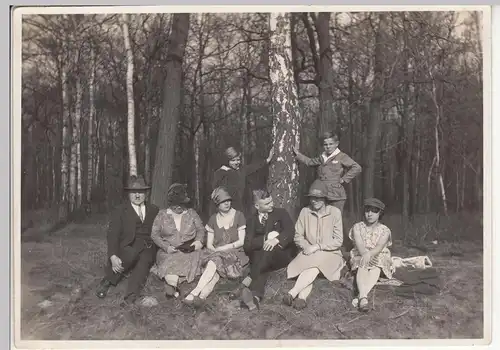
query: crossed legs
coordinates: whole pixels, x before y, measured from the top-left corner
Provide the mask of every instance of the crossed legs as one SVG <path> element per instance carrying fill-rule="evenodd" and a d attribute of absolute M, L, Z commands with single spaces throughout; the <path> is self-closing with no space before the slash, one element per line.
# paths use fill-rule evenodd
<path fill-rule="evenodd" d="M 188 301 L 193 301 L 197 297 L 202 299 L 206 299 L 210 295 L 220 278 L 220 276 L 217 272 L 216 268 L 216 264 L 210 260 L 207 265 L 197 284 L 197 286 L 184 298 Z"/>

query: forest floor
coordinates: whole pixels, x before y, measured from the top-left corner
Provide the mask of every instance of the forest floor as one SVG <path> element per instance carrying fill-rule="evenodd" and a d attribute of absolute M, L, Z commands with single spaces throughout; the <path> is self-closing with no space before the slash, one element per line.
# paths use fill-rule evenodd
<path fill-rule="evenodd" d="M 126 280 L 111 290 L 103 301 L 93 294 L 103 274 L 106 248 L 105 234 L 106 217 L 93 217 L 79 224 L 71 224 L 50 234 L 31 229 L 23 233 L 21 249 L 21 340 L 142 340 L 309 339 L 418 339 L 483 338 L 483 230 L 480 215 L 441 219 L 424 216 L 402 232 L 400 218 L 387 216 L 384 221 L 393 231 L 393 255 L 403 257 L 427 255 L 439 273 L 442 282 L 439 294 L 409 298 L 398 297 L 391 286 L 376 286 L 369 296 L 372 311 L 362 315 L 351 305 L 352 291 L 340 283 L 331 283 L 324 279 L 317 280 L 308 301 L 308 307 L 300 312 L 281 303 L 282 294 L 292 287 L 294 281 L 286 279 L 285 270 L 275 272 L 268 283 L 265 298 L 259 311 L 241 310 L 238 301 L 229 301 L 225 292 L 236 284 L 220 282 L 202 309 L 194 309 L 177 300 L 167 300 L 164 296 L 162 283 L 152 275 L 148 280 L 146 290 L 160 302 L 156 307 L 132 306 L 123 309 L 119 305 L 126 287 Z M 181 289 L 186 294 L 193 286 L 184 284 Z"/>

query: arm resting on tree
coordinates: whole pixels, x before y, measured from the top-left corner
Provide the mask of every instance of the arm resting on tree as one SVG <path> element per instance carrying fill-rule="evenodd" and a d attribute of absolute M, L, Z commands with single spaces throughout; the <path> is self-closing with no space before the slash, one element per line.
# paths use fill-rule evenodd
<path fill-rule="evenodd" d="M 297 153 L 296 158 L 298 161 L 308 166 L 318 166 L 322 164 L 322 161 L 320 157 L 310 158 L 306 156 L 301 153 Z"/>
<path fill-rule="evenodd" d="M 266 165 L 267 165 L 267 161 L 266 160 L 262 160 L 262 161 L 257 162 L 247 165 L 246 164 L 243 168 L 245 176 L 248 176 L 254 173 L 262 168 Z"/>

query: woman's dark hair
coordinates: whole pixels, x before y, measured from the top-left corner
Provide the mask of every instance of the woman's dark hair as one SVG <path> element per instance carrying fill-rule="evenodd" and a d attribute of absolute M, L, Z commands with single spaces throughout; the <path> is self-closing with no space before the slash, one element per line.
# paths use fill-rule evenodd
<path fill-rule="evenodd" d="M 322 134 L 321 140 L 324 142 L 326 139 L 330 139 L 330 138 L 334 140 L 334 142 L 339 142 L 340 140 L 340 138 L 338 134 L 332 131 L 327 131 Z"/>
<path fill-rule="evenodd" d="M 384 215 L 384 210 L 380 210 L 379 212 L 379 216 L 378 221 L 380 222 L 382 219 Z M 365 210 L 366 206 L 363 206 L 362 217 L 363 222 L 365 219 Z"/>

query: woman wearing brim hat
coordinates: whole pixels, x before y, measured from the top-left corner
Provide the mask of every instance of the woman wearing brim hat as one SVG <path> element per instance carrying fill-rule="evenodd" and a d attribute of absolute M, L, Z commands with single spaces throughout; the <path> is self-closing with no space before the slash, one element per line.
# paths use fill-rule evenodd
<path fill-rule="evenodd" d="M 211 198 L 218 211 L 216 214 L 212 215 L 205 227 L 207 231 L 207 255 L 201 260 L 201 264 L 205 269 L 197 285 L 185 298 L 185 303 L 199 303 L 206 299 L 213 290 L 220 277 L 230 279 L 235 279 L 242 276 L 244 268 L 250 260 L 243 250 L 246 225 L 245 218 L 242 212 L 234 209 L 231 204 L 232 199 L 228 192 L 222 187 L 218 187 L 212 193 Z"/>
<path fill-rule="evenodd" d="M 310 205 L 302 209 L 296 223 L 294 240 L 301 252 L 291 261 L 287 268 L 287 279 L 298 277 L 294 287 L 282 297 L 284 304 L 299 309 L 306 307 L 306 300 L 312 290 L 313 282 L 321 272 L 329 281 L 339 280 L 341 269 L 346 265 L 340 251 L 343 241 L 341 210 L 334 206 L 325 204 L 328 190 L 324 182 L 315 180 L 309 190 Z"/>
<path fill-rule="evenodd" d="M 354 243 L 354 247 L 350 252 L 351 271 L 356 271 L 356 282 L 359 293 L 358 297 L 353 301 L 354 305 L 358 304 L 359 310 L 365 312 L 369 311 L 367 296 L 379 279 L 381 272 L 388 278 L 392 278 L 392 273 L 391 269 L 392 263 L 390 252 L 388 248 L 392 245 L 391 232 L 389 228 L 380 222 L 385 209 L 385 204 L 377 198 L 369 198 L 364 200 L 364 217 L 363 221 L 354 224 L 349 233 L 349 237 Z"/>
<path fill-rule="evenodd" d="M 246 183 L 246 178 L 271 162 L 274 154 L 274 149 L 272 147 L 266 160 L 261 161 L 251 164 L 242 166 L 241 161 L 241 153 L 233 147 L 229 147 L 224 152 L 224 165 L 215 171 L 212 183 L 212 189 L 219 187 L 224 187 L 228 192 L 232 198 L 232 207 L 245 213 L 245 209 L 243 206 L 243 199 Z M 210 213 L 216 212 L 212 206 Z"/>
<path fill-rule="evenodd" d="M 157 255 L 156 263 L 152 270 L 153 273 L 166 282 L 166 297 L 179 297 L 178 284 L 182 281 L 192 282 L 201 272 L 199 265 L 203 243 L 205 239 L 205 229 L 201 219 L 194 209 L 187 206 L 190 201 L 184 184 L 174 183 L 170 187 L 167 193 L 168 208 L 160 210 L 153 224 L 151 237 L 155 243 L 159 248 Z"/>

